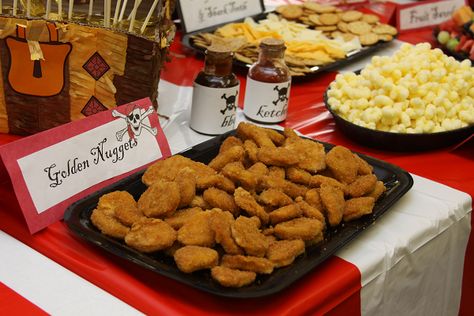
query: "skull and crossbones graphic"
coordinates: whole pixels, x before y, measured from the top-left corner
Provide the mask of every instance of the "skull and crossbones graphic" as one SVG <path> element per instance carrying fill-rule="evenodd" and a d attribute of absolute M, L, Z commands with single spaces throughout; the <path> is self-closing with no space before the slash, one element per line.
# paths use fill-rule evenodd
<path fill-rule="evenodd" d="M 220 111 L 224 116 L 227 110 L 228 111 L 232 111 L 236 109 L 237 108 L 236 103 L 238 92 L 237 90 L 235 95 L 231 95 L 227 97 L 224 93 L 221 97 L 221 99 L 225 99 L 226 103 L 225 108 L 220 110 Z"/>
<path fill-rule="evenodd" d="M 277 86 L 275 86 L 273 90 L 277 91 L 278 95 L 277 99 L 275 101 L 271 102 L 275 105 L 279 102 L 283 102 L 288 101 L 288 97 L 287 95 L 290 85 L 289 83 L 287 87 L 282 87 L 281 89 Z"/>
<path fill-rule="evenodd" d="M 144 129 L 151 133 L 152 135 L 157 136 L 157 128 L 153 128 L 142 121 L 151 114 L 152 114 L 154 110 L 153 106 L 151 106 L 146 110 L 135 107 L 130 111 L 128 115 L 123 114 L 114 109 L 111 116 L 123 119 L 126 121 L 127 126 L 116 133 L 116 137 L 118 141 L 122 141 L 124 134 L 128 132 L 130 139 L 134 139 L 141 134 L 142 130 Z"/>

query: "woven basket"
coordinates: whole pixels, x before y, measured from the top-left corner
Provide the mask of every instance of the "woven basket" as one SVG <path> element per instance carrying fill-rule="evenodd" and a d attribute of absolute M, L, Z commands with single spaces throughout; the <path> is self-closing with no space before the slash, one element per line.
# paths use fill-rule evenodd
<path fill-rule="evenodd" d="M 0 16 L 0 67 L 2 74 L 0 78 L 0 132 L 24 135 L 32 134 L 115 107 L 148 96 L 156 105 L 160 72 L 165 61 L 169 45 L 174 36 L 174 26 L 171 21 L 171 13 L 175 5 L 175 1 L 159 1 L 158 16 L 154 25 L 146 29 L 146 35 L 140 35 L 113 27 L 107 28 L 78 21 L 70 22 L 54 21 L 35 18 L 25 19 L 8 16 Z"/>

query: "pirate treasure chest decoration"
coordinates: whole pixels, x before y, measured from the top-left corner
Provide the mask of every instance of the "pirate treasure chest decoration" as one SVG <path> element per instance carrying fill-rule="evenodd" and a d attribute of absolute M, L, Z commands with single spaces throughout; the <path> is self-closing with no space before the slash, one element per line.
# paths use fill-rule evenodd
<path fill-rule="evenodd" d="M 90 0 L 86 2 L 70 0 L 64 3 L 60 0 L 12 0 L 12 4 L 0 1 L 0 132 L 24 135 L 31 134 L 142 98 L 148 97 L 156 104 L 159 76 L 170 44 L 174 36 L 174 26 L 170 19 L 176 0 Z"/>

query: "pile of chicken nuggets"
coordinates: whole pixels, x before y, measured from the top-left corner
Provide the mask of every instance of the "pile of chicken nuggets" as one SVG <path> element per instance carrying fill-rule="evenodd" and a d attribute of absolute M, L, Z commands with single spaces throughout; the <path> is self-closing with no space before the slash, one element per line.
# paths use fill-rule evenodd
<path fill-rule="evenodd" d="M 350 221 L 372 212 L 375 202 L 386 190 L 383 182 L 378 180 L 369 164 L 345 147 L 335 146 L 326 153 L 322 144 L 312 140 L 301 138 L 291 129 L 285 129 L 283 133 L 247 123 L 240 123 L 234 136 L 227 137 L 221 145 L 218 155 L 207 165 L 178 155 L 157 162 L 149 167 L 141 178 L 147 188 L 137 201 L 126 191 L 116 191 L 103 195 L 91 215 L 91 221 L 103 234 L 123 240 L 128 246 L 145 253 L 161 251 L 173 258 L 180 271 L 187 273 L 210 268 L 212 278 L 224 287 L 242 287 L 253 283 L 258 274 L 270 274 L 277 268 L 292 264 L 296 257 L 304 253 L 307 246 L 315 245 L 323 240 L 326 227 L 334 227 L 345 221 Z"/>

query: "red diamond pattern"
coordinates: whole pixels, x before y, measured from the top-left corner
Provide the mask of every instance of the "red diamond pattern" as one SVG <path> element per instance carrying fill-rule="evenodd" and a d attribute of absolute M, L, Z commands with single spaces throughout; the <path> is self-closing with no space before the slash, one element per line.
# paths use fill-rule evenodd
<path fill-rule="evenodd" d="M 95 80 L 99 80 L 110 68 L 110 67 L 103 58 L 98 52 L 95 52 L 83 66 L 83 67 Z"/>
<path fill-rule="evenodd" d="M 98 99 L 93 96 L 92 96 L 81 111 L 82 114 L 86 116 L 88 116 L 107 110 L 107 109 Z"/>

